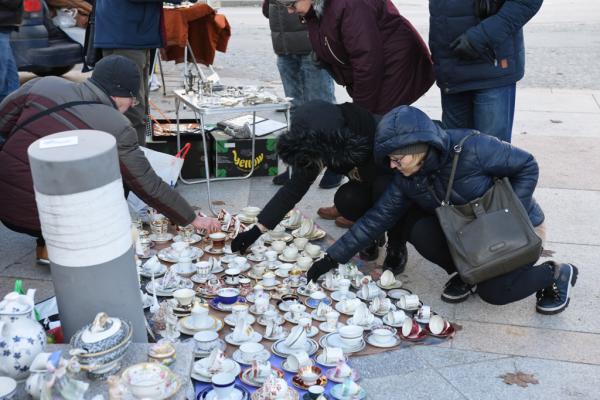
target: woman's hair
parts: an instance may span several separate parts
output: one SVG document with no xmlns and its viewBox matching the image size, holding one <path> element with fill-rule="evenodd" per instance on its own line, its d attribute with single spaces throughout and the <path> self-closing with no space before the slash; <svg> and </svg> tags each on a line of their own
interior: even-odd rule
<svg viewBox="0 0 600 400">
<path fill-rule="evenodd" d="M 409 169 L 410 169 L 414 168 L 423 164 L 428 153 L 428 151 L 424 152 L 406 155 L 403 157 L 407 157 L 412 156 L 412 160 L 411 160 L 410 164 L 404 166 L 404 168 Z"/>
</svg>

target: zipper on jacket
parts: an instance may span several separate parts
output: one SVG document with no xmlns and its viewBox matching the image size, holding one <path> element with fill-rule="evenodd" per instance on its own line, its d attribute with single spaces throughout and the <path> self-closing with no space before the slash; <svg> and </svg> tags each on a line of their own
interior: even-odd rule
<svg viewBox="0 0 600 400">
<path fill-rule="evenodd" d="M 324 42 L 326 47 L 327 47 L 331 54 L 340 64 L 345 65 L 345 63 L 338 58 L 333 51 L 330 46 L 328 40 L 327 36 L 324 36 Z"/>
</svg>

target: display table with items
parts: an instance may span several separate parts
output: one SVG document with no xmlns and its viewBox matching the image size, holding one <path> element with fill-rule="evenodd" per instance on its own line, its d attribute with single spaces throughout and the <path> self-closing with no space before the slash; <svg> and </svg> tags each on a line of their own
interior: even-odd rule
<svg viewBox="0 0 600 400">
<path fill-rule="evenodd" d="M 263 234 L 246 255 L 231 254 L 230 240 L 256 222 L 260 208 L 247 206 L 236 216 L 220 210 L 221 231 L 202 235 L 191 226 L 175 227 L 162 215 L 151 212 L 143 219 L 135 220 L 132 228 L 142 300 L 148 323 L 148 332 L 155 344 L 132 344 L 132 325 L 127 321 L 100 312 L 71 337 L 69 345 L 45 346 L 46 336 L 41 324 L 35 321 L 33 294 L 8 293 L 0 304 L 0 368 L 7 377 L 0 379 L 0 399 L 25 391 L 35 398 L 92 399 L 189 399 L 212 400 L 361 399 L 367 396 L 360 384 L 360 372 L 352 368 L 352 357 L 383 352 L 412 345 L 439 343 L 454 337 L 455 329 L 449 321 L 434 311 L 390 272 L 384 272 L 378 280 L 363 274 L 355 264 L 344 264 L 327 273 L 317 282 L 307 282 L 305 274 L 313 262 L 324 255 L 323 246 L 333 240 L 310 219 L 293 209 L 277 228 Z"/>
</svg>

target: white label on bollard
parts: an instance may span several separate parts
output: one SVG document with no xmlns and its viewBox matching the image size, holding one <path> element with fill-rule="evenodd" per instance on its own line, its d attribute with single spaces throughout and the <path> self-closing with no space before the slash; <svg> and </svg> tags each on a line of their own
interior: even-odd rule
<svg viewBox="0 0 600 400">
<path fill-rule="evenodd" d="M 78 143 L 78 136 L 70 136 L 68 137 L 64 137 L 47 139 L 43 139 L 40 141 L 39 148 L 43 149 L 68 146 L 77 145 Z"/>
</svg>

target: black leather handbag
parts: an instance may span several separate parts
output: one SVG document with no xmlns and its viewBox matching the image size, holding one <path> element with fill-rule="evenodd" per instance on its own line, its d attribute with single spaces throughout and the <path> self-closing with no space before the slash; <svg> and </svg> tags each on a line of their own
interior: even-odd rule
<svg viewBox="0 0 600 400">
<path fill-rule="evenodd" d="M 461 150 L 464 143 L 468 138 L 480 132 L 475 132 L 465 137 L 454 148 L 454 157 L 446 195 L 436 213 L 448 244 L 451 255 L 460 276 L 464 282 L 474 285 L 478 283 L 512 271 L 534 262 L 539 258 L 542 247 L 542 240 L 535 232 L 528 215 L 520 200 L 514 192 L 508 178 L 495 179 L 494 184 L 484 195 L 463 205 L 450 205 L 450 197 Z M 429 190 L 435 194 L 430 185 Z"/>
</svg>

